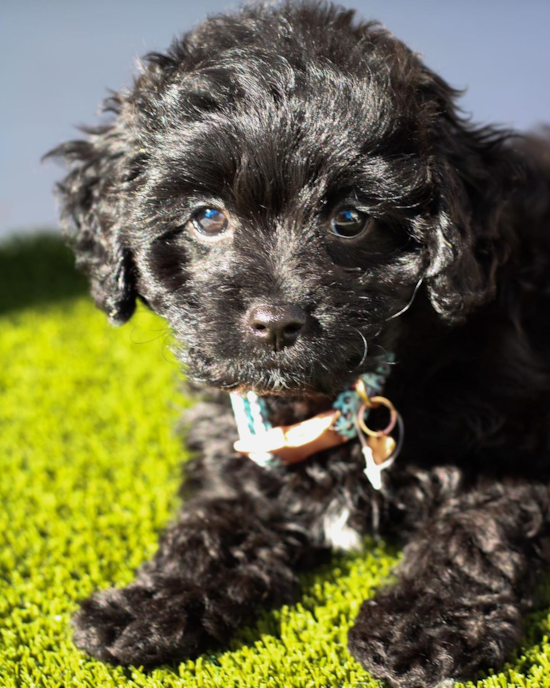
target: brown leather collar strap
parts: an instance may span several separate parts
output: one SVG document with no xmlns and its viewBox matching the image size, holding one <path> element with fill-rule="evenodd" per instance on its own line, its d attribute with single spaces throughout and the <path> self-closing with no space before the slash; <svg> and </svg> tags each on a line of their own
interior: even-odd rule
<svg viewBox="0 0 550 688">
<path fill-rule="evenodd" d="M 332 410 L 317 415 L 302 422 L 292 425 L 275 427 L 258 434 L 236 442 L 234 446 L 235 450 L 246 455 L 261 453 L 271 453 L 276 455 L 286 464 L 293 464 L 304 460 L 313 454 L 345 443 L 348 439 L 332 429 L 340 415 L 340 411 Z"/>
</svg>

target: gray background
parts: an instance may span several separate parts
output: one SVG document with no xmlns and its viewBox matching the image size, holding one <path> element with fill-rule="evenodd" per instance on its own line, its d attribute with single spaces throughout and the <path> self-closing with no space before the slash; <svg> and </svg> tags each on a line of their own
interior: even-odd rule
<svg viewBox="0 0 550 688">
<path fill-rule="evenodd" d="M 182 0 L 0 0 L 0 235 L 56 226 L 56 213 L 51 189 L 63 172 L 52 163 L 40 164 L 41 155 L 59 143 L 76 136 L 75 125 L 96 122 L 98 105 L 108 88 L 117 89 L 130 82 L 136 56 L 148 51 L 165 49 L 173 37 L 197 24 L 208 13 L 218 12 L 237 4 L 224 0 L 204 0 L 200 5 Z M 349 0 L 364 18 L 377 18 L 424 57 L 426 63 L 445 77 L 454 87 L 469 88 L 461 104 L 479 122 L 496 122 L 525 130 L 550 119 L 550 0 L 416 0 Z"/>
</svg>

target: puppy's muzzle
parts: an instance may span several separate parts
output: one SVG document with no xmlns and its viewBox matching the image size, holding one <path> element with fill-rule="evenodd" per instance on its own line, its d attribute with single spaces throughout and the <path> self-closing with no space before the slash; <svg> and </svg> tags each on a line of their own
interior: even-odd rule
<svg viewBox="0 0 550 688">
<path fill-rule="evenodd" d="M 302 308 L 293 304 L 268 304 L 264 303 L 250 308 L 245 317 L 245 321 L 248 337 L 256 346 L 274 351 L 280 351 L 286 347 L 292 346 L 306 329 L 307 323 L 307 315 Z"/>
</svg>

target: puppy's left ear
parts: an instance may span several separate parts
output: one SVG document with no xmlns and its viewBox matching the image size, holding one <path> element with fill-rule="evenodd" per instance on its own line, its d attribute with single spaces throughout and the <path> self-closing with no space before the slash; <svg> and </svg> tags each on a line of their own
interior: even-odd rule
<svg viewBox="0 0 550 688">
<path fill-rule="evenodd" d="M 431 170 L 435 189 L 432 219 L 425 238 L 430 256 L 430 262 L 425 282 L 432 305 L 442 318 L 452 323 L 462 321 L 472 310 L 492 299 L 496 291 L 496 277 L 499 266 L 507 261 L 512 242 L 507 239 L 506 204 L 522 178 L 521 166 L 509 142 L 510 134 L 491 127 L 475 128 L 457 114 L 454 101 L 458 94 L 435 74 L 425 68 L 423 88 L 424 103 L 431 110 L 432 130 Z"/>
<path fill-rule="evenodd" d="M 111 123 L 100 127 L 85 130 L 88 135 L 88 140 L 71 141 L 48 153 L 46 157 L 60 158 L 68 165 L 69 172 L 63 181 L 58 184 L 57 189 L 61 205 L 61 220 L 64 231 L 76 256 L 77 264 L 89 277 L 92 295 L 97 305 L 106 312 L 111 322 L 118 325 L 127 321 L 134 312 L 136 293 L 131 251 L 123 241 L 124 213 L 124 199 L 133 174 L 131 164 L 133 147 L 129 141 L 121 110 L 121 100 L 115 95 L 106 102 L 104 109 L 117 115 Z"/>
</svg>

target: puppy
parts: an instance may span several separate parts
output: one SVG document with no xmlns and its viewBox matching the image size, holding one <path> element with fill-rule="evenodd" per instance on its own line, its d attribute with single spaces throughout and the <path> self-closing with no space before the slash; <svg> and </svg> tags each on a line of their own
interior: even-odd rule
<svg viewBox="0 0 550 688">
<path fill-rule="evenodd" d="M 59 187 L 63 223 L 97 304 L 116 325 L 131 318 L 137 297 L 171 324 L 189 380 L 207 390 L 189 417 L 188 441 L 196 456 L 186 467 L 184 510 L 161 538 L 158 552 L 127 588 L 102 591 L 85 601 L 74 619 L 76 644 L 95 657 L 114 664 L 147 666 L 182 660 L 224 643 L 236 628 L 251 621 L 259 608 L 296 601 L 299 591 L 298 571 L 321 561 L 332 548 L 356 548 L 367 534 L 400 540 L 405 554 L 392 583 L 364 602 L 348 640 L 351 653 L 372 675 L 398 688 L 433 687 L 448 679 L 470 679 L 482 668 L 499 668 L 521 639 L 522 623 L 548 551 L 550 492 L 550 331 L 542 318 L 550 306 L 550 145 L 547 137 L 521 139 L 499 129 L 472 126 L 456 113 L 456 92 L 383 27 L 354 20 L 354 13 L 330 4 L 250 5 L 234 14 L 212 17 L 161 54 L 148 54 L 133 87 L 106 100 L 110 121 L 52 152 L 66 161 L 70 171 Z"/>
</svg>

